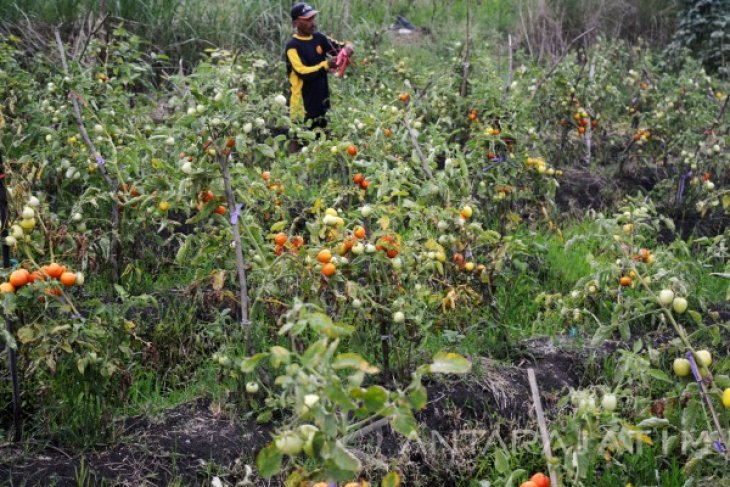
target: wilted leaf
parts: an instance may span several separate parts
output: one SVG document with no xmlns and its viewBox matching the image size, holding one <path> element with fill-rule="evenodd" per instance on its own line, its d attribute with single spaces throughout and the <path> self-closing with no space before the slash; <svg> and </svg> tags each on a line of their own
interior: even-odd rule
<svg viewBox="0 0 730 487">
<path fill-rule="evenodd" d="M 35 333 L 32 327 L 28 326 L 25 326 L 17 330 L 17 337 L 21 344 L 25 344 L 30 342 L 35 339 Z"/>
<path fill-rule="evenodd" d="M 223 289 L 225 282 L 225 270 L 221 270 L 212 274 L 212 287 L 214 291 L 220 291 Z"/>
</svg>

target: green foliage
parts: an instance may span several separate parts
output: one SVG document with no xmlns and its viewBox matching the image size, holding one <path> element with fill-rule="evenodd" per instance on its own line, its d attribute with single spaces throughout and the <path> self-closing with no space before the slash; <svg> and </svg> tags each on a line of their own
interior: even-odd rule
<svg viewBox="0 0 730 487">
<path fill-rule="evenodd" d="M 292 309 L 285 316 L 285 322 L 279 331 L 279 335 L 288 335 L 294 340 L 298 337 L 314 334 L 314 339 L 301 354 L 277 345 L 269 351 L 239 360 L 230 358 L 224 353 L 214 355 L 213 360 L 228 370 L 231 376 L 245 379 L 267 359 L 278 375 L 273 383 L 281 390 L 265 399 L 267 408 L 287 411 L 291 416 L 275 437 L 273 443 L 258 453 L 257 464 L 262 475 L 268 479 L 280 471 L 284 454 L 290 457 L 300 466 L 289 478 L 335 481 L 344 481 L 356 477 L 362 468 L 361 461 L 347 445 L 380 418 L 386 418 L 393 430 L 410 439 L 418 438 L 418 427 L 412 412 L 423 409 L 427 403 L 427 391 L 420 381 L 424 374 L 466 374 L 472 366 L 465 358 L 453 353 L 437 353 L 430 365 L 424 365 L 413 371 L 411 383 L 402 390 L 391 391 L 369 380 L 380 371 L 356 353 L 338 351 L 340 340 L 352 334 L 352 328 L 334 321 L 315 307 L 296 301 Z M 302 452 L 314 461 L 318 468 L 311 470 L 296 460 Z M 259 392 L 259 388 L 249 383 L 247 393 L 254 395 Z M 272 417 L 268 410 L 261 416 Z"/>
<path fill-rule="evenodd" d="M 683 49 L 687 49 L 700 59 L 701 63 L 710 71 L 726 77 L 730 76 L 730 21 L 730 4 L 725 0 L 683 0 L 682 9 L 679 15 L 679 24 L 672 40 L 666 51 L 667 56 L 677 57 Z"/>
</svg>

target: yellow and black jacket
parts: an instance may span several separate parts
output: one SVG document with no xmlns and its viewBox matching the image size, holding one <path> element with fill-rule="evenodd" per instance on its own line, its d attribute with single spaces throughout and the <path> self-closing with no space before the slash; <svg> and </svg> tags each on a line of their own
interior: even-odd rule
<svg viewBox="0 0 730 487">
<path fill-rule="evenodd" d="M 334 40 L 316 31 L 312 36 L 305 36 L 295 35 L 286 43 L 286 67 L 291 86 L 290 113 L 292 118 L 316 119 L 325 115 L 330 106 L 330 95 L 327 74 L 329 68 L 327 55 L 334 56 L 344 47 L 343 43 Z"/>
</svg>

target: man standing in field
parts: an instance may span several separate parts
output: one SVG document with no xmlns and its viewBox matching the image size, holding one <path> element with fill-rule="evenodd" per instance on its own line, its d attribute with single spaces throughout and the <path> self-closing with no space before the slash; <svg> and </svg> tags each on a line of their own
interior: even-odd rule
<svg viewBox="0 0 730 487">
<path fill-rule="evenodd" d="M 336 61 L 326 56 L 337 56 L 342 49 L 351 54 L 353 50 L 352 44 L 338 42 L 316 31 L 315 17 L 319 12 L 307 3 L 296 3 L 291 10 L 291 19 L 296 32 L 286 45 L 286 61 L 287 73 L 291 87 L 291 96 L 289 102 L 291 119 L 304 119 L 305 123 L 313 128 L 326 128 L 327 124 L 326 114 L 330 106 L 330 93 L 327 75 L 329 70 L 337 67 Z"/>
</svg>

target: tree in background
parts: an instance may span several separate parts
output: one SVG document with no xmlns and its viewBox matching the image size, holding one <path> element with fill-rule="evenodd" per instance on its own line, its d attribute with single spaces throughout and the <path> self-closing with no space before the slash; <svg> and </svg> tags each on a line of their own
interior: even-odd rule
<svg viewBox="0 0 730 487">
<path fill-rule="evenodd" d="M 678 27 L 666 51 L 669 57 L 679 58 L 678 53 L 684 49 L 688 49 L 701 60 L 706 69 L 726 77 L 730 75 L 730 0 L 683 0 Z"/>
</svg>

